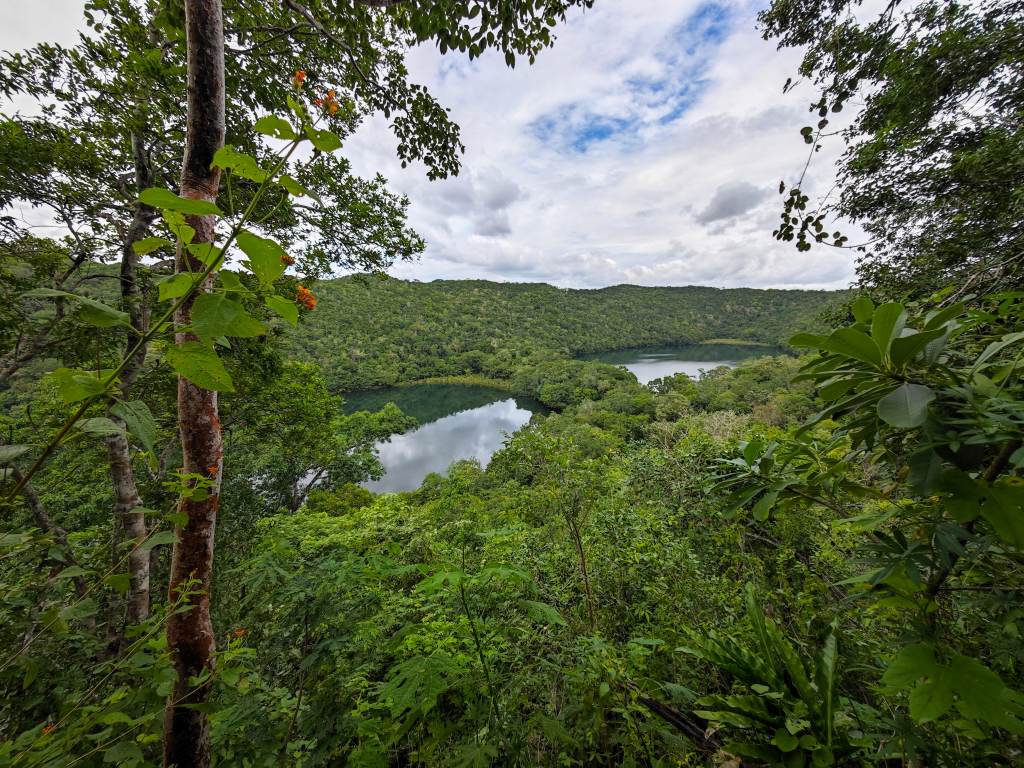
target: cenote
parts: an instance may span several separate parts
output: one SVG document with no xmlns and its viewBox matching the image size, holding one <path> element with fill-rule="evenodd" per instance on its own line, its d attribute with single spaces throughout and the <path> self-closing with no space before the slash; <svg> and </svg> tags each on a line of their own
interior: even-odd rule
<svg viewBox="0 0 1024 768">
<path fill-rule="evenodd" d="M 528 397 L 514 396 L 503 390 L 485 386 L 450 384 L 421 384 L 344 394 L 346 411 L 377 410 L 392 401 L 421 425 L 377 445 L 385 473 L 381 479 L 364 483 L 365 488 L 377 492 L 409 491 L 417 488 L 430 472 L 444 473 L 456 460 L 475 459 L 485 466 L 494 452 L 501 448 L 506 436 L 529 423 L 533 415 L 547 411 L 542 404 Z M 741 359 L 774 353 L 775 349 L 753 346 L 705 344 L 670 347 L 642 348 L 591 355 L 585 358 L 624 366 L 635 374 L 641 383 L 682 372 L 694 377 L 719 366 L 733 366 Z"/>
</svg>

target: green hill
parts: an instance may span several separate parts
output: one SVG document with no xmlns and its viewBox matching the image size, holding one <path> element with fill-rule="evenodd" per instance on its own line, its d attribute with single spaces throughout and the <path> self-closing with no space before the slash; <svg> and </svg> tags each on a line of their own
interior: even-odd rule
<svg viewBox="0 0 1024 768">
<path fill-rule="evenodd" d="M 595 290 L 562 289 L 542 283 L 498 283 L 480 280 L 417 282 L 362 276 L 352 276 L 324 282 L 317 287 L 320 303 L 288 341 L 294 354 L 321 364 L 332 387 L 343 391 L 367 388 L 431 376 L 476 373 L 506 375 L 517 359 L 546 352 L 570 355 L 658 344 L 694 343 L 715 339 L 731 339 L 774 345 L 783 345 L 792 333 L 812 327 L 821 311 L 845 296 L 844 292 L 793 290 L 723 289 L 696 286 L 655 288 L 621 285 Z"/>
</svg>

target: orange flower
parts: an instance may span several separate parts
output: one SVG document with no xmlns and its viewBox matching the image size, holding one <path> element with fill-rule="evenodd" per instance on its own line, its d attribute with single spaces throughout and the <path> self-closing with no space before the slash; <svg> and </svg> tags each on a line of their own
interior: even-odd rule
<svg viewBox="0 0 1024 768">
<path fill-rule="evenodd" d="M 56 725 L 52 724 L 47 724 L 42 730 L 43 735 L 48 735 L 56 729 Z"/>
<path fill-rule="evenodd" d="M 314 99 L 314 104 L 319 107 L 323 105 L 323 99 L 319 98 L 315 98 L 317 99 Z"/>
<path fill-rule="evenodd" d="M 280 262 L 286 266 L 290 266 L 295 263 L 295 259 L 290 256 L 286 254 L 280 257 Z"/>
<path fill-rule="evenodd" d="M 236 639 L 243 638 L 247 633 L 247 631 L 244 627 L 234 630 L 233 635 Z"/>
<path fill-rule="evenodd" d="M 328 110 L 332 115 L 337 113 L 339 106 L 336 101 L 331 101 L 328 106 Z"/>
<path fill-rule="evenodd" d="M 297 90 L 301 88 L 306 79 L 306 72 L 303 70 L 297 70 L 294 75 L 292 79 L 293 86 Z"/>
<path fill-rule="evenodd" d="M 305 287 L 300 285 L 297 289 L 297 301 L 304 306 L 308 310 L 312 311 L 317 306 L 317 299 L 315 295 Z"/>
<path fill-rule="evenodd" d="M 207 468 L 208 473 L 211 475 L 216 475 L 218 470 L 218 468 L 216 465 L 212 465 Z"/>
</svg>

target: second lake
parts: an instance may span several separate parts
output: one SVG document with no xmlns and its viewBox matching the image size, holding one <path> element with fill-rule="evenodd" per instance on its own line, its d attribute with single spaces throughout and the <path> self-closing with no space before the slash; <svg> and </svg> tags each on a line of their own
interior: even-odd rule
<svg viewBox="0 0 1024 768">
<path fill-rule="evenodd" d="M 504 390 L 483 386 L 448 384 L 421 384 L 344 394 L 346 411 L 377 410 L 392 401 L 421 424 L 414 429 L 378 444 L 379 455 L 386 472 L 381 479 L 364 483 L 365 488 L 375 492 L 409 491 L 418 488 L 428 473 L 443 473 L 457 460 L 475 459 L 485 467 L 492 455 L 501 448 L 507 435 L 528 424 L 534 414 L 548 412 L 542 404 L 530 398 L 511 395 Z M 637 349 L 593 355 L 585 358 L 625 366 L 644 384 L 658 378 L 682 372 L 695 378 L 705 371 L 724 365 L 733 367 L 740 359 L 774 353 L 771 348 L 727 345 L 689 345 L 685 346 Z"/>
</svg>

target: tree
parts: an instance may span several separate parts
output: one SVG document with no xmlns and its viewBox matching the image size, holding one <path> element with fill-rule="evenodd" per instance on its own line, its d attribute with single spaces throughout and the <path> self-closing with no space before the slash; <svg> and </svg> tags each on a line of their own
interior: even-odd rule
<svg viewBox="0 0 1024 768">
<path fill-rule="evenodd" d="M 1020 106 L 1024 98 L 1024 2 L 1016 0 L 889 2 L 876 14 L 868 14 L 853 0 L 777 0 L 759 16 L 765 38 L 778 38 L 780 46 L 805 49 L 799 73 L 817 92 L 811 106 L 819 122 L 800 131 L 813 156 L 828 138 L 839 135 L 847 146 L 839 165 L 837 196 L 812 203 L 801 189 L 802 179 L 787 191 L 783 221 L 775 236 L 808 249 L 814 241 L 845 245 L 845 236 L 825 230 L 825 218 L 835 216 L 859 223 L 871 238 L 861 249 L 859 271 L 862 283 L 897 297 L 907 293 L 919 298 L 953 283 L 959 295 L 992 291 L 1019 284 L 1024 257 L 1019 188 L 1024 184 L 1024 122 Z M 830 132 L 833 114 L 854 109 L 847 127 Z"/>
</svg>

